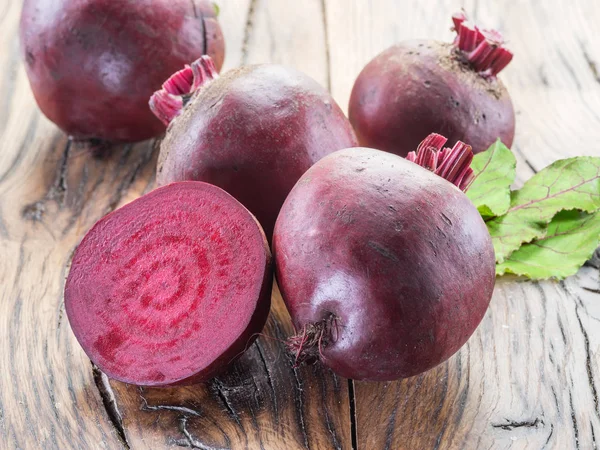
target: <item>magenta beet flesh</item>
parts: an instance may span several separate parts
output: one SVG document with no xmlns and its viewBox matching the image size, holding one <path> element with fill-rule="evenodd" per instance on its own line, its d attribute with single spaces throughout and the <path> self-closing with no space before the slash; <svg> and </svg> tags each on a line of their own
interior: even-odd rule
<svg viewBox="0 0 600 450">
<path fill-rule="evenodd" d="M 104 217 L 88 232 L 75 252 L 65 289 L 65 307 L 73 332 L 90 359 L 111 378 L 138 385 L 157 386 L 188 384 L 205 380 L 215 375 L 246 349 L 263 327 L 269 312 L 272 276 L 270 255 L 263 231 L 248 210 L 220 188 L 200 182 L 184 182 L 159 188 Z"/>
<path fill-rule="evenodd" d="M 64 131 L 77 139 L 99 139 L 107 141 L 138 141 L 156 136 L 164 132 L 165 126 L 156 119 L 148 107 L 148 99 L 164 80 L 186 63 L 206 53 L 213 57 L 217 66 L 221 66 L 224 56 L 224 43 L 213 5 L 206 0 L 25 0 L 20 25 L 21 47 L 28 77 L 36 100 L 43 113 Z"/>
<path fill-rule="evenodd" d="M 318 162 L 302 176 L 285 201 L 275 226 L 273 248 L 279 286 L 297 331 L 291 343 L 300 359 L 314 356 L 342 376 L 355 379 L 383 381 L 413 376 L 432 368 L 449 358 L 467 341 L 482 319 L 490 301 L 495 281 L 494 252 L 487 229 L 477 210 L 460 189 L 444 179 L 410 161 L 388 153 L 365 148 L 337 151 Z M 447 174 L 452 182 L 465 189 L 473 178 L 468 165 L 469 161 L 453 166 L 461 170 L 447 172 L 448 163 L 433 166 Z M 450 165 L 464 154 L 460 143 L 451 150 Z"/>
<path fill-rule="evenodd" d="M 444 135 L 452 142 L 459 140 L 469 143 L 475 153 L 483 151 L 499 138 L 508 146 L 512 145 L 515 128 L 515 112 L 508 92 L 496 74 L 509 63 L 512 56 L 501 44 L 501 37 L 496 32 L 481 30 L 455 16 L 455 23 L 460 36 L 454 44 L 420 40 L 403 42 L 384 51 L 367 64 L 358 77 L 352 91 L 349 106 L 349 118 L 356 131 L 360 144 L 404 156 L 413 149 L 429 134 L 434 132 Z M 477 35 L 463 37 L 468 30 Z"/>
<path fill-rule="evenodd" d="M 161 148 L 158 165 L 157 183 L 161 185 L 183 180 L 200 180 L 220 186 L 239 200 L 257 217 L 269 239 L 278 213 L 287 195 L 297 180 L 312 164 L 333 151 L 356 145 L 356 138 L 349 122 L 331 96 L 320 85 L 303 73 L 276 65 L 255 65 L 232 70 L 215 79 L 205 58 L 170 79 L 163 90 L 155 94 L 151 102 L 154 112 L 166 122 L 172 120 Z M 186 80 L 193 94 L 186 106 L 176 94 L 185 95 L 185 89 L 180 89 Z"/>
</svg>

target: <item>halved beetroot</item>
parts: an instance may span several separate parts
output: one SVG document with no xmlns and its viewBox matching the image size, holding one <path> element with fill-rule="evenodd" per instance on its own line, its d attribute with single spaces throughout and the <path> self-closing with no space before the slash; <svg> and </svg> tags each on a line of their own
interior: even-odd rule
<svg viewBox="0 0 600 450">
<path fill-rule="evenodd" d="M 211 378 L 246 349 L 263 327 L 269 312 L 272 275 L 270 254 L 262 228 L 245 207 L 220 188 L 201 182 L 181 182 L 159 188 L 104 217 L 87 233 L 75 253 L 65 289 L 65 307 L 73 332 L 90 359 L 111 378 L 138 385 L 159 386 L 193 383 Z"/>
</svg>

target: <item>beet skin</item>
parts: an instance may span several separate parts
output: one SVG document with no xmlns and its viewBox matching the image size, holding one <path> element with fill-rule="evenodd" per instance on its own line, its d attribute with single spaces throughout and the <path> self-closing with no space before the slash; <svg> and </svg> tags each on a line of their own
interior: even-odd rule
<svg viewBox="0 0 600 450">
<path fill-rule="evenodd" d="M 210 69 L 204 59 L 191 65 L 195 73 L 194 82 L 200 85 L 180 114 L 173 118 L 161 147 L 156 181 L 160 185 L 183 180 L 200 180 L 220 186 L 244 204 L 259 219 L 269 239 L 280 208 L 293 185 L 308 168 L 324 156 L 336 150 L 356 145 L 356 139 L 350 123 L 328 92 L 307 75 L 292 69 L 276 65 L 254 65 L 232 70 L 217 78 L 206 82 L 206 77 L 211 78 Z M 151 103 L 156 114 L 166 121 L 170 119 L 170 102 L 177 100 L 173 95 L 167 95 L 164 91 L 156 94 Z M 180 72 L 170 79 L 171 88 L 165 83 L 166 89 L 175 92 L 173 81 L 178 81 L 178 86 L 192 78 L 183 77 Z M 158 99 L 156 95 L 168 97 Z"/>
<path fill-rule="evenodd" d="M 206 0 L 25 0 L 20 25 L 21 48 L 27 73 L 35 98 L 42 112 L 65 132 L 77 139 L 98 139 L 106 141 L 139 141 L 164 133 L 165 126 L 156 119 L 148 107 L 148 99 L 164 80 L 186 63 L 206 53 L 213 57 L 217 68 L 221 66 L 224 56 L 224 43 L 213 5 Z"/>
<path fill-rule="evenodd" d="M 137 385 L 154 386 L 190 384 L 208 379 L 216 374 L 247 349 L 265 324 L 269 311 L 272 280 L 271 259 L 265 236 L 257 221 L 239 202 L 218 187 L 198 182 L 183 182 L 159 188 L 104 217 L 88 232 L 75 252 L 65 288 L 65 309 L 75 336 L 92 361 L 111 378 Z"/>
<path fill-rule="evenodd" d="M 455 44 L 421 40 L 402 42 L 382 52 L 366 65 L 355 82 L 349 104 L 349 118 L 356 131 L 360 144 L 404 156 L 415 148 L 429 134 L 434 132 L 445 136 L 452 142 L 459 140 L 471 145 L 475 153 L 484 151 L 499 138 L 508 146 L 512 145 L 515 127 L 515 114 L 509 94 L 493 70 L 485 65 L 478 71 L 469 60 L 474 52 L 466 53 L 457 48 Z M 497 51 L 504 50 L 499 56 L 509 58 L 513 56 L 499 45 Z M 482 40 L 482 46 L 488 43 L 490 48 L 494 44 Z"/>
<path fill-rule="evenodd" d="M 316 357 L 340 375 L 348 378 L 381 381 L 413 376 L 440 364 L 456 352 L 471 336 L 486 312 L 495 283 L 494 251 L 487 229 L 477 210 L 461 190 L 442 178 L 412 162 L 391 154 L 366 148 L 337 151 L 318 162 L 302 176 L 287 198 L 276 223 L 273 240 L 273 249 L 279 286 L 297 331 L 292 343 L 304 354 Z"/>
</svg>

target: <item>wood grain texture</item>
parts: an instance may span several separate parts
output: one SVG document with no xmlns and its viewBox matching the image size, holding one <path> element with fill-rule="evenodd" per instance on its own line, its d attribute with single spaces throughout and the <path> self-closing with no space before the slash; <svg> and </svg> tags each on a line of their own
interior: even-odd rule
<svg viewBox="0 0 600 450">
<path fill-rule="evenodd" d="M 276 287 L 273 294 L 273 311 L 263 335 L 227 372 L 208 383 L 185 388 L 144 389 L 108 380 L 85 356 L 68 327 L 62 303 L 62 288 L 72 252 L 85 231 L 101 216 L 152 189 L 157 146 L 152 142 L 101 150 L 73 144 L 37 111 L 19 57 L 17 35 L 20 1 L 0 0 L 0 365 L 0 449 L 152 449 L 188 447 L 202 449 L 448 449 L 597 449 L 600 436 L 599 380 L 600 374 L 600 259 L 594 260 L 566 282 L 531 283 L 511 278 L 499 280 L 489 312 L 469 343 L 445 364 L 421 376 L 393 383 L 351 383 L 318 365 L 294 369 L 281 341 L 293 331 Z M 557 158 L 582 154 L 600 154 L 600 35 L 595 31 L 600 20 L 600 4 L 593 0 L 564 1 L 508 0 L 483 1 L 307 0 L 298 3 L 276 0 L 229 0 L 219 2 L 227 47 L 225 70 L 245 63 L 274 62 L 298 68 L 330 88 L 344 110 L 354 79 L 367 61 L 390 44 L 409 37 L 451 39 L 449 15 L 461 5 L 476 19 L 505 32 L 517 57 L 502 75 L 512 94 L 519 117 L 515 148 L 518 159 L 518 184 Z"/>
<path fill-rule="evenodd" d="M 20 5 L 16 2 L 0 9 L 0 61 L 7 69 L 0 74 L 0 132 L 4 142 L 0 156 L 0 268 L 2 283 L 0 359 L 7 370 L 0 375 L 0 448 L 89 449 L 147 448 L 258 449 L 351 448 L 348 383 L 321 366 L 295 368 L 282 342 L 292 332 L 291 323 L 276 287 L 273 296 L 273 309 L 264 335 L 225 373 L 211 382 L 186 388 L 143 389 L 110 380 L 91 364 L 76 342 L 64 315 L 62 290 L 70 258 L 80 238 L 98 218 L 153 188 L 157 143 L 149 142 L 131 146 L 96 149 L 72 143 L 36 109 L 18 54 L 17 27 Z M 297 67 L 323 82 L 327 76 L 321 3 L 317 0 L 285 9 L 277 8 L 259 0 L 230 2 L 220 11 L 227 42 L 226 69 L 247 62 L 278 62 Z M 296 16 L 306 14 L 316 15 L 319 32 L 293 27 Z M 310 58 L 290 50 L 310 41 L 313 48 Z"/>
<path fill-rule="evenodd" d="M 465 347 L 445 364 L 419 377 L 386 384 L 355 383 L 357 441 L 358 448 L 405 449 L 428 448 L 597 449 L 600 437 L 600 416 L 598 401 L 600 358 L 598 267 L 588 266 L 562 284 L 553 282 L 533 283 L 506 277 L 498 282 L 490 309 L 481 325 Z M 511 92 L 517 113 L 517 136 L 513 147 L 518 157 L 518 184 L 556 159 L 579 155 L 600 155 L 600 81 L 597 64 L 600 60 L 600 37 L 593 27 L 600 17 L 600 4 L 592 1 L 565 2 L 553 1 L 544 2 L 500 0 L 492 2 L 456 1 L 425 2 L 384 0 L 376 2 L 327 0 L 331 46 L 332 92 L 341 105 L 347 105 L 355 74 L 377 53 L 400 40 L 427 37 L 442 40 L 452 39 L 448 17 L 462 5 L 472 17 L 489 27 L 497 27 L 505 33 L 515 54 L 514 60 L 501 76 Z M 342 14 L 347 18 L 345 22 L 332 20 Z"/>
<path fill-rule="evenodd" d="M 289 317 L 276 287 L 274 288 L 272 313 L 262 336 L 249 349 L 227 372 L 206 383 L 190 387 L 162 389 L 139 388 L 116 382 L 110 381 L 128 444 L 131 448 L 166 448 L 179 446 L 207 449 L 292 449 L 351 448 L 349 407 L 346 381 L 319 365 L 294 368 L 293 359 L 281 343 L 292 331 Z"/>
</svg>

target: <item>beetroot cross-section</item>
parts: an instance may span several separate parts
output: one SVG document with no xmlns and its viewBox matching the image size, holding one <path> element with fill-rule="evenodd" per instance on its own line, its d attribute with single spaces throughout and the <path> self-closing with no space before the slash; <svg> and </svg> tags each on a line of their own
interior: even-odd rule
<svg viewBox="0 0 600 450">
<path fill-rule="evenodd" d="M 65 307 L 73 332 L 89 357 L 110 377 L 136 385 L 157 386 L 194 383 L 212 377 L 245 350 L 263 327 L 269 311 L 272 274 L 270 253 L 260 225 L 244 206 L 220 188 L 201 182 L 181 182 L 159 188 L 104 217 L 86 235 L 75 253 L 65 289 Z"/>
</svg>

